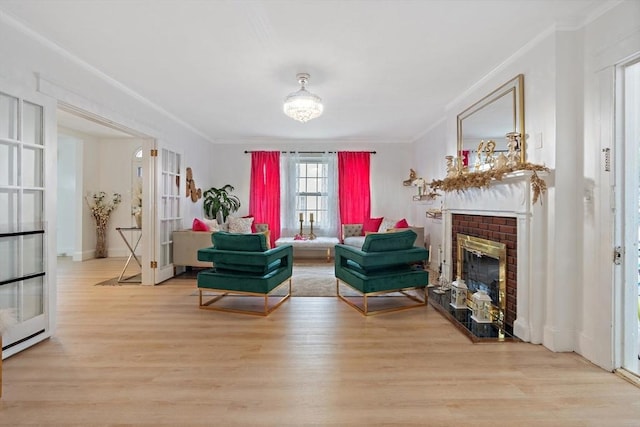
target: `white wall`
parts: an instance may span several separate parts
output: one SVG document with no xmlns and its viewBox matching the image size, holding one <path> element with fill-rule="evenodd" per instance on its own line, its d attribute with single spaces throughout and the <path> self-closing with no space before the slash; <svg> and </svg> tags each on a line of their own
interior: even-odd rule
<svg viewBox="0 0 640 427">
<path fill-rule="evenodd" d="M 612 146 L 613 65 L 640 49 L 640 2 L 626 0 L 582 28 L 569 31 L 550 31 L 531 42 L 503 64 L 447 106 L 443 120 L 415 142 L 414 152 L 416 157 L 424 160 L 424 168 L 434 172 L 439 179 L 445 176 L 444 155 L 456 153 L 456 115 L 503 83 L 520 73 L 525 75 L 525 128 L 528 138 L 527 161 L 549 166 L 553 170 L 547 179 L 549 189 L 541 204 L 536 206 L 534 216 L 543 213 L 548 222 L 534 225 L 537 229 L 534 245 L 540 249 L 532 255 L 538 279 L 534 291 L 546 294 L 547 307 L 544 313 L 545 335 L 531 339 L 555 351 L 576 351 L 607 370 L 613 367 L 612 351 L 613 293 L 611 254 L 613 243 L 611 236 L 613 218 L 609 204 L 609 178 L 601 174 L 600 153 L 603 146 Z M 439 234 L 440 224 L 426 220 L 426 225 L 433 237 Z"/>
<path fill-rule="evenodd" d="M 291 150 L 312 151 L 377 151 L 371 157 L 371 186 L 372 200 L 371 215 L 376 216 L 386 216 L 399 219 L 406 218 L 412 225 L 414 221 L 411 200 L 412 195 L 416 193 L 417 189 L 402 186 L 402 181 L 408 179 L 410 167 L 416 169 L 416 159 L 412 158 L 411 144 L 395 143 L 379 144 L 351 143 L 338 143 L 334 141 L 314 142 L 300 141 L 278 144 L 273 143 L 262 145 L 224 144 L 214 146 L 212 159 L 209 164 L 212 175 L 210 180 L 199 180 L 196 175 L 198 170 L 194 170 L 194 178 L 203 191 L 213 186 L 218 187 L 229 184 L 235 187 L 234 194 L 240 198 L 241 206 L 238 215 L 248 214 L 251 156 L 243 152 L 247 150 L 268 150 L 287 151 Z M 201 208 L 197 212 L 194 208 L 190 213 L 202 218 L 203 214 Z M 190 226 L 193 217 L 185 216 L 185 226 Z"/>
</svg>

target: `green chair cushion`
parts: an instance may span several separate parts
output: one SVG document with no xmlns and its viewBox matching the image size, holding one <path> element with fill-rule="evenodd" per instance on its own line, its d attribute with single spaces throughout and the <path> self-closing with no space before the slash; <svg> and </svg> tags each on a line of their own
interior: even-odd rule
<svg viewBox="0 0 640 427">
<path fill-rule="evenodd" d="M 268 248 L 265 234 L 261 233 L 243 234 L 220 231 L 212 234 L 212 241 L 215 248 L 219 250 L 237 251 L 246 252 L 263 252 L 268 250 Z"/>
<path fill-rule="evenodd" d="M 416 241 L 417 235 L 413 230 L 409 229 L 404 231 L 384 233 L 373 233 L 366 236 L 362 249 L 363 252 L 384 252 L 402 250 L 411 249 Z"/>
<path fill-rule="evenodd" d="M 236 291 L 266 294 L 291 277 L 292 273 L 291 265 L 287 265 L 276 269 L 263 276 L 251 276 L 223 271 L 217 268 L 205 270 L 198 273 L 197 280 L 197 284 L 198 288 L 204 288 L 231 291 L 230 292 Z"/>
<path fill-rule="evenodd" d="M 215 263 L 215 269 L 219 272 L 223 272 L 250 275 L 265 275 L 279 268 L 282 263 L 282 259 L 278 259 L 265 266 L 263 265 L 254 265 L 230 262 L 219 261 Z"/>
</svg>

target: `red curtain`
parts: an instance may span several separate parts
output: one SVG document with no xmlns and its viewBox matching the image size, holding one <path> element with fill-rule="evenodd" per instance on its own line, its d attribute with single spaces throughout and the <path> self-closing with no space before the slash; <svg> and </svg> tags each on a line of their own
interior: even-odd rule
<svg viewBox="0 0 640 427">
<path fill-rule="evenodd" d="M 270 239 L 271 247 L 274 247 L 276 241 L 280 236 L 280 152 L 271 152 L 259 151 L 252 153 L 251 176 L 249 207 L 249 213 L 254 216 L 254 223 L 268 223 L 270 231 Z"/>
<path fill-rule="evenodd" d="M 338 183 L 340 218 L 340 225 L 345 224 L 363 223 L 365 219 L 370 219 L 370 152 L 338 152 Z"/>
</svg>

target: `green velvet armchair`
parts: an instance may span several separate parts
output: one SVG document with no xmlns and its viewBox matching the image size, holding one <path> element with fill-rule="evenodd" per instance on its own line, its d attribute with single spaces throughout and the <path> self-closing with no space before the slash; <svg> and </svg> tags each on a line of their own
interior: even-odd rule
<svg viewBox="0 0 640 427">
<path fill-rule="evenodd" d="M 291 296 L 291 283 L 293 256 L 293 246 L 285 245 L 269 250 L 267 239 L 264 233 L 244 234 L 217 232 L 212 235 L 213 247 L 198 250 L 198 260 L 213 263 L 216 267 L 199 272 L 197 278 L 197 285 L 199 292 L 199 307 L 205 309 L 262 315 L 266 316 Z M 236 298 L 235 305 L 214 304 L 227 295 L 251 296 L 263 299 L 262 310 L 237 308 L 241 304 L 247 305 L 250 301 L 246 298 Z M 213 298 L 203 302 L 203 291 L 214 292 Z M 289 282 L 285 295 L 278 295 L 276 290 Z M 270 299 L 276 301 L 270 304 Z"/>
<path fill-rule="evenodd" d="M 428 250 L 413 246 L 417 236 L 414 231 L 408 229 L 404 231 L 385 233 L 375 233 L 367 235 L 361 250 L 350 246 L 339 244 L 335 246 L 335 271 L 337 296 L 342 300 L 365 315 L 376 314 L 426 305 L 427 300 L 426 287 L 428 283 L 428 272 L 423 269 L 423 262 L 428 259 Z M 369 306 L 369 297 L 377 297 L 391 293 L 399 293 L 399 297 L 404 297 L 401 304 L 396 304 L 396 298 L 376 298 L 376 303 L 383 303 L 385 308 L 371 310 Z M 357 297 L 342 295 L 340 288 L 341 282 L 357 292 Z M 392 302 L 393 306 L 387 307 Z"/>
</svg>

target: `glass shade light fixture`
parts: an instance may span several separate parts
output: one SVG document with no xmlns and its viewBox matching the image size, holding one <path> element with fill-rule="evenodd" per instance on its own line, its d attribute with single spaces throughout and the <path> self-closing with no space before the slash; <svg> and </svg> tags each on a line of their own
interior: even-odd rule
<svg viewBox="0 0 640 427">
<path fill-rule="evenodd" d="M 307 91 L 305 87 L 310 77 L 310 75 L 306 73 L 300 73 L 296 75 L 301 87 L 299 90 L 288 95 L 284 101 L 283 110 L 286 115 L 300 122 L 304 123 L 320 116 L 323 112 L 323 105 L 320 97 Z"/>
</svg>

